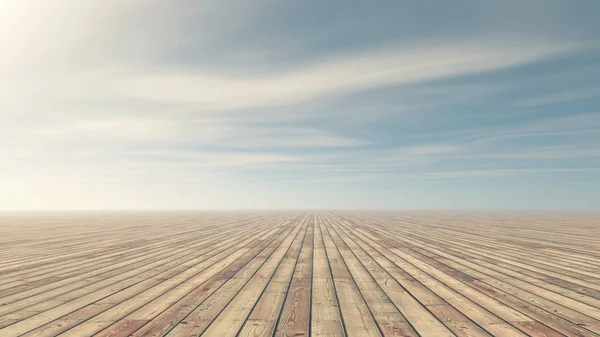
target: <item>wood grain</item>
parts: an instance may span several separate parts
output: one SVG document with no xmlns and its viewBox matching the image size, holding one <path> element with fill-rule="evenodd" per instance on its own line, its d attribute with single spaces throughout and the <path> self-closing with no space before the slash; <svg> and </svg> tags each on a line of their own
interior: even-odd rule
<svg viewBox="0 0 600 337">
<path fill-rule="evenodd" d="M 227 212 L 5 214 L 0 216 L 0 337 L 101 336 L 209 336 L 254 337 L 331 336 L 476 337 L 491 336 L 600 337 L 600 214 L 589 212 L 407 212 L 334 211 L 328 212 L 272 211 L 233 211 Z"/>
</svg>

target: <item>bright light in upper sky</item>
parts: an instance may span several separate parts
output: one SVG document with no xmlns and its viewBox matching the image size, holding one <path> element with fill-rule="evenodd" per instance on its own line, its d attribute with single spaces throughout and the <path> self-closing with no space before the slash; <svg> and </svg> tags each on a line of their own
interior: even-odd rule
<svg viewBox="0 0 600 337">
<path fill-rule="evenodd" d="M 15 14 L 15 9 L 16 9 L 23 6 L 23 4 L 27 4 L 28 2 L 27 1 L 11 0 L 4 0 L 0 1 L 0 12 L 2 16 L 3 20 L 4 19 L 8 18 Z"/>
<path fill-rule="evenodd" d="M 471 0 L 435 3 L 389 0 L 375 2 L 264 0 L 185 1 L 109 0 L 0 0 L 0 209 L 125 208 L 598 208 L 600 173 L 600 27 L 597 1 L 549 2 L 544 0 L 482 2 Z"/>
</svg>

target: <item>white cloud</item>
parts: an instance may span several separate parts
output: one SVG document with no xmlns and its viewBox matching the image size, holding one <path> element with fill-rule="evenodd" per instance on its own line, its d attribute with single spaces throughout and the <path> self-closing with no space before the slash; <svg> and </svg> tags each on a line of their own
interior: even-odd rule
<svg viewBox="0 0 600 337">
<path fill-rule="evenodd" d="M 458 136 L 445 143 L 439 138 L 421 134 L 422 145 L 399 146 L 400 141 L 386 128 L 380 136 L 373 125 L 426 110 L 474 100 L 514 86 L 512 82 L 481 86 L 477 84 L 412 86 L 416 84 L 491 72 L 580 51 L 586 44 L 571 43 L 558 34 L 549 39 L 539 38 L 523 40 L 488 38 L 477 32 L 459 39 L 436 42 L 428 38 L 410 46 L 394 41 L 364 50 L 328 54 L 330 50 L 298 50 L 304 54 L 279 64 L 254 67 L 245 58 L 260 60 L 278 46 L 275 41 L 265 41 L 266 49 L 241 46 L 231 65 L 197 61 L 224 43 L 237 48 L 234 32 L 243 24 L 263 20 L 262 6 L 272 1 L 208 0 L 197 6 L 186 0 L 176 4 L 154 0 L 0 0 L 0 131 L 1 187 L 10 186 L 9 193 L 0 193 L 1 201 L 10 203 L 14 192 L 22 204 L 28 204 L 29 191 L 40 191 L 36 200 L 43 204 L 55 196 L 67 205 L 86 192 L 96 205 L 103 205 L 105 193 L 119 202 L 128 202 L 120 193 L 130 188 L 132 199 L 149 199 L 151 194 L 138 192 L 160 180 L 163 185 L 151 190 L 177 194 L 187 186 L 181 182 L 227 181 L 229 173 L 255 179 L 243 169 L 250 167 L 261 174 L 280 173 L 295 175 L 298 181 L 353 183 L 392 175 L 407 176 L 417 170 L 453 168 L 450 162 L 464 157 L 493 163 L 529 159 L 600 157 L 599 149 L 552 148 L 540 145 L 524 149 L 505 148 L 491 153 L 483 142 L 461 142 Z M 520 126 L 486 138 L 490 140 L 555 132 L 587 132 L 597 121 L 597 114 Z M 407 89 L 391 102 L 348 100 L 348 109 L 328 105 L 330 101 L 344 95 L 391 85 L 403 85 Z M 516 170 L 493 170 L 489 171 L 437 172 L 438 178 L 509 174 Z M 548 104 L 594 94 L 586 91 L 539 98 L 526 104 Z M 351 117 L 367 120 L 378 112 L 380 119 L 365 127 Z M 96 184 L 97 195 L 91 197 L 87 184 Z M 209 202 L 221 186 L 207 192 Z M 225 188 L 221 199 L 230 202 Z M 52 190 L 68 189 L 54 195 Z M 289 55 L 289 49 L 276 55 Z M 446 120 L 433 121 L 441 126 Z M 107 180 L 115 186 L 104 186 Z"/>
<path fill-rule="evenodd" d="M 411 146 L 398 149 L 399 153 L 407 155 L 418 155 L 416 156 L 425 155 L 434 155 L 452 153 L 462 150 L 463 148 L 459 146 L 447 144 L 434 144 L 432 145 L 427 145 Z"/>
<path fill-rule="evenodd" d="M 370 160 L 366 162 L 371 169 L 385 169 L 403 167 L 412 167 L 430 164 L 461 155 L 463 155 L 467 149 L 457 145 L 441 143 L 431 143 L 433 144 L 410 145 L 411 146 L 398 147 L 387 149 L 382 149 L 360 152 Z"/>
<path fill-rule="evenodd" d="M 417 176 L 427 179 L 447 179 L 462 178 L 466 179 L 476 177 L 501 176 L 513 175 L 522 172 L 528 172 L 531 170 L 505 169 L 498 170 L 480 170 L 458 171 L 432 172 L 424 173 Z"/>
<path fill-rule="evenodd" d="M 600 148 L 587 146 L 556 146 L 552 147 L 544 146 L 536 146 L 515 151 L 498 151 L 494 153 L 490 153 L 474 155 L 474 157 L 492 159 L 514 159 L 531 160 L 554 159 L 562 159 L 577 158 L 581 159 L 592 158 L 596 158 L 600 157 Z"/>
<path fill-rule="evenodd" d="M 200 109 L 216 110 L 239 109 L 294 104 L 325 95 L 349 92 L 394 84 L 406 84 L 497 70 L 571 52 L 582 47 L 577 45 L 561 43 L 549 45 L 529 44 L 524 45 L 500 41 L 493 46 L 477 41 L 469 41 L 445 46 L 431 46 L 409 49 L 392 47 L 320 62 L 290 71 L 274 74 L 237 75 L 203 70 L 199 68 L 174 70 L 150 69 L 141 69 L 134 73 L 106 80 L 107 94 L 150 100 L 192 103 Z"/>
<path fill-rule="evenodd" d="M 220 153 L 201 151 L 167 150 L 144 150 L 127 153 L 138 158 L 137 162 L 148 163 L 171 167 L 193 167 L 216 168 L 242 167 L 280 163 L 285 163 L 305 161 L 304 157 L 272 153 L 240 152 L 224 152 Z"/>
<path fill-rule="evenodd" d="M 100 119 L 92 119 L 76 122 L 70 125 L 59 126 L 55 128 L 40 129 L 32 131 L 35 134 L 57 138 L 63 138 L 83 140 L 88 139 L 101 139 L 113 141 L 125 140 L 128 141 L 146 141 L 169 140 L 178 135 L 178 125 L 174 121 L 166 119 L 153 119 L 124 117 L 126 118 Z"/>
<path fill-rule="evenodd" d="M 562 172 L 564 173 L 599 172 L 600 169 L 588 168 L 541 168 L 539 169 L 501 169 L 479 170 L 455 171 L 449 171 L 431 172 L 419 174 L 416 176 L 425 179 L 466 179 L 478 177 L 489 177 L 508 176 L 529 174 L 552 173 L 558 173 Z"/>
<path fill-rule="evenodd" d="M 576 90 L 564 91 L 541 95 L 528 98 L 520 100 L 514 103 L 518 106 L 531 107 L 535 107 L 551 105 L 555 104 L 566 103 L 582 99 L 592 98 L 600 96 L 600 87 L 586 87 Z"/>
<path fill-rule="evenodd" d="M 242 148 L 261 148 L 265 147 L 274 148 L 303 148 L 354 147 L 369 144 L 361 139 L 342 136 L 316 129 L 310 128 L 284 127 L 277 126 L 265 127 L 254 127 L 246 125 L 242 128 L 237 129 L 235 134 L 223 137 L 224 144 Z"/>
<path fill-rule="evenodd" d="M 345 148 L 365 145 L 369 143 L 358 138 L 346 137 L 314 128 L 282 126 L 258 126 L 246 123 L 238 123 L 217 118 L 196 118 L 192 117 L 182 118 L 153 118 L 126 116 L 122 117 L 84 119 L 67 124 L 63 122 L 54 125 L 32 130 L 29 135 L 49 141 L 71 141 L 76 140 L 83 143 L 96 140 L 104 141 L 107 145 L 118 146 L 118 142 L 123 141 L 131 144 L 152 142 L 192 144 L 197 147 L 202 146 L 218 146 L 222 148 L 241 149 L 257 149 L 272 148 L 276 149 L 297 148 Z"/>
<path fill-rule="evenodd" d="M 583 130 L 596 127 L 600 125 L 600 112 L 595 112 L 593 113 L 588 113 L 568 115 L 554 118 L 550 118 L 540 121 L 534 122 L 520 126 L 522 128 L 528 131 L 541 131 L 539 132 L 558 131 Z"/>
<path fill-rule="evenodd" d="M 500 130 L 481 129 L 468 131 L 468 133 L 479 134 L 485 134 L 485 136 L 477 136 L 469 140 L 474 144 L 487 143 L 502 140 L 517 138 L 559 135 L 567 135 L 591 133 L 600 133 L 600 113 L 595 112 L 593 113 L 587 113 L 563 116 L 527 122 L 517 125 L 504 128 Z"/>
</svg>

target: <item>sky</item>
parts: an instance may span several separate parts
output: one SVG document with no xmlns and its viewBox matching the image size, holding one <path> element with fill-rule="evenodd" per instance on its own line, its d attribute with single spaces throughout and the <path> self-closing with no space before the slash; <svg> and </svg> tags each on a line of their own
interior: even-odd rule
<svg viewBox="0 0 600 337">
<path fill-rule="evenodd" d="M 456 0 L 452 1 L 260 0 L 0 0 L 0 210 L 122 209 L 600 209 L 600 2 L 596 0 Z"/>
</svg>

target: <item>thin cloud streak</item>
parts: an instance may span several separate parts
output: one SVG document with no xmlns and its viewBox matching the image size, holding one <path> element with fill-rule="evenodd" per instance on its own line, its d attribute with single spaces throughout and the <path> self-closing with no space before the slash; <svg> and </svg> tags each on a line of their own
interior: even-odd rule
<svg viewBox="0 0 600 337">
<path fill-rule="evenodd" d="M 480 177 L 482 178 L 489 177 L 515 176 L 518 175 L 524 176 L 531 175 L 537 175 L 545 173 L 593 173 L 600 172 L 600 169 L 594 168 L 573 168 L 569 169 L 551 168 L 537 168 L 535 169 L 508 169 L 486 170 L 455 171 L 439 172 L 432 172 L 424 173 L 414 176 L 424 179 L 434 179 L 438 180 L 455 179 L 468 179 Z"/>
<path fill-rule="evenodd" d="M 465 193 L 464 198 L 478 199 L 500 182 L 507 190 L 518 189 L 535 179 L 544 193 L 521 191 L 520 197 L 554 205 L 563 202 L 571 206 L 600 198 L 598 189 L 569 185 L 568 175 L 592 185 L 600 181 L 599 171 L 590 169 L 600 164 L 600 102 L 595 94 L 600 85 L 598 23 L 590 6 L 537 0 L 526 6 L 517 1 L 479 4 L 461 0 L 445 7 L 441 17 L 426 4 L 390 0 L 371 4 L 348 3 L 341 12 L 336 3 L 257 0 L 187 1 L 162 2 L 153 0 L 55 0 L 0 1 L 0 46 L 7 51 L 0 58 L 0 203 L 6 207 L 66 207 L 105 206 L 109 208 L 148 207 L 225 205 L 231 208 L 231 196 L 239 197 L 239 204 L 253 204 L 258 197 L 273 207 L 301 207 L 302 200 L 315 200 L 328 204 L 356 195 L 365 200 L 364 207 L 377 206 L 378 200 L 410 200 L 428 207 L 450 207 L 461 203 L 438 196 Z M 478 183 L 479 194 L 455 188 L 459 184 Z"/>
<path fill-rule="evenodd" d="M 476 41 L 449 46 L 437 47 L 427 47 L 414 50 L 396 49 L 392 48 L 320 63 L 290 72 L 276 75 L 234 76 L 227 74 L 216 74 L 195 69 L 190 74 L 189 70 L 163 72 L 150 69 L 135 75 L 109 80 L 107 90 L 109 94 L 148 100 L 167 101 L 194 104 L 198 109 L 219 110 L 241 109 L 295 104 L 329 94 L 345 93 L 390 85 L 407 84 L 487 72 L 537 61 L 580 50 L 583 46 L 560 42 L 550 45 L 527 44 L 523 46 L 500 42 L 491 47 Z"/>
</svg>

